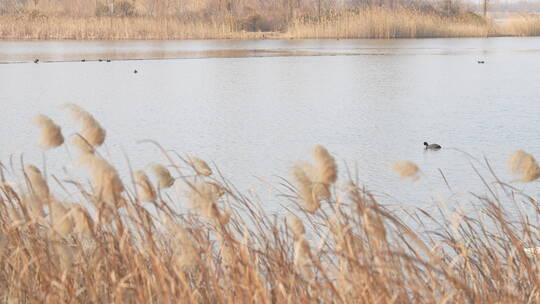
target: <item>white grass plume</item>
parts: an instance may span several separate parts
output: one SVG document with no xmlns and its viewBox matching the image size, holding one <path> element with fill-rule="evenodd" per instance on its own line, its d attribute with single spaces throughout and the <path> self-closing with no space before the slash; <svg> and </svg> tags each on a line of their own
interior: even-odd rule
<svg viewBox="0 0 540 304">
<path fill-rule="evenodd" d="M 158 185 L 160 189 L 165 189 L 171 187 L 174 183 L 174 179 L 168 169 L 164 166 L 160 164 L 152 164 L 151 168 L 154 174 L 158 180 Z"/>
<path fill-rule="evenodd" d="M 34 123 L 40 127 L 40 133 L 39 146 L 44 149 L 49 149 L 58 147 L 64 143 L 64 137 L 61 131 L 61 127 L 54 123 L 54 121 L 47 116 L 40 114 L 34 118 Z"/>
<path fill-rule="evenodd" d="M 100 146 L 104 143 L 106 135 L 106 131 L 92 115 L 80 107 L 74 104 L 63 105 L 65 109 L 69 110 L 72 116 L 73 120 L 79 124 L 81 128 L 79 132 L 81 136 L 82 136 L 94 147 Z"/>
<path fill-rule="evenodd" d="M 119 177 L 115 168 L 104 159 L 98 156 L 91 154 L 86 154 L 81 157 L 81 164 L 90 171 L 91 181 L 95 189 L 95 195 L 110 204 L 114 204 L 116 207 L 120 207 L 120 202 L 122 201 L 121 194 L 124 190 L 123 184 Z"/>
<path fill-rule="evenodd" d="M 510 155 L 508 162 L 508 167 L 511 173 L 518 175 L 521 175 L 520 180 L 524 182 L 530 182 L 535 180 L 540 177 L 540 168 L 537 162 L 534 157 L 530 154 L 522 150 L 517 150 Z"/>
<path fill-rule="evenodd" d="M 150 202 L 154 202 L 156 199 L 156 192 L 147 175 L 142 171 L 136 171 L 134 174 L 137 193 L 139 198 L 141 201 Z"/>
<path fill-rule="evenodd" d="M 396 162 L 392 164 L 391 163 L 391 168 L 395 170 L 399 175 L 400 179 L 410 178 L 415 181 L 419 179 L 419 173 L 420 171 L 418 166 L 414 163 L 410 161 L 402 161 L 400 162 Z"/>
</svg>

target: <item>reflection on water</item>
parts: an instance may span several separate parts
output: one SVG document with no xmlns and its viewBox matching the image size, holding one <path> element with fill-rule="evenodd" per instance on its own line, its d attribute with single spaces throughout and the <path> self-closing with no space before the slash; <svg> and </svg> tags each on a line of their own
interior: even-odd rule
<svg viewBox="0 0 540 304">
<path fill-rule="evenodd" d="M 491 38 L 478 39 L 271 41 L 38 42 L 0 42 L 0 62 L 31 62 L 34 58 L 58 63 L 0 64 L 0 101 L 2 105 L 0 136 L 0 159 L 5 162 L 13 155 L 24 153 L 24 161 L 41 163 L 44 155 L 51 173 L 66 174 L 59 167 L 70 153 L 64 148 L 43 153 L 37 149 L 37 128 L 29 123 L 38 112 L 49 115 L 62 125 L 66 134 L 73 134 L 75 128 L 59 105 L 70 102 L 78 104 L 95 114 L 108 131 L 107 145 L 102 152 L 124 170 L 128 167 L 121 150 L 126 151 L 134 168 L 142 168 L 150 162 L 166 160 L 153 147 L 136 143 L 142 139 L 155 139 L 168 148 L 203 158 L 218 165 L 222 172 L 242 189 L 256 188 L 264 199 L 271 189 L 255 177 L 276 185 L 280 176 L 286 177 L 295 160 L 309 158 L 309 148 L 321 143 L 335 154 L 345 177 L 345 162 L 367 187 L 386 197 L 387 202 L 418 206 L 451 196 L 441 174 L 442 170 L 454 193 L 463 194 L 470 190 L 484 191 L 471 166 L 479 167 L 485 155 L 502 178 L 508 179 L 505 168 L 506 157 L 515 149 L 524 149 L 538 156 L 540 152 L 538 137 L 540 106 L 538 85 L 540 65 L 540 38 Z M 389 167 L 390 162 L 411 159 L 422 169 L 422 177 L 418 182 L 400 181 Z M 437 152 L 423 150 L 423 141 L 440 143 L 444 148 Z M 125 59 L 201 58 L 197 60 L 127 60 Z M 100 58 L 114 59 L 111 63 L 92 61 Z M 480 58 L 487 62 L 483 66 L 475 63 Z M 267 208 L 277 208 L 278 201 Z"/>
</svg>

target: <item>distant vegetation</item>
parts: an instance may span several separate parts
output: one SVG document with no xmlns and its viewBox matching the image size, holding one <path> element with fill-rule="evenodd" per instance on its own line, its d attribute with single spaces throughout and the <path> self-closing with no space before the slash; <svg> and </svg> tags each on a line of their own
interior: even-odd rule
<svg viewBox="0 0 540 304">
<path fill-rule="evenodd" d="M 0 39 L 222 39 L 235 38 L 242 39 L 265 38 L 388 38 L 494 36 L 506 35 L 519 36 L 537 35 L 540 30 L 540 17 L 533 15 L 514 15 L 502 22 L 483 15 L 483 6 L 477 7 L 455 0 L 426 1 L 422 0 L 288 0 L 265 1 L 261 0 L 97 0 L 93 1 L 71 0 L 8 0 L 0 2 Z"/>
<path fill-rule="evenodd" d="M 79 127 L 79 132 L 65 139 L 61 127 L 45 115 L 36 116 L 35 122 L 42 132 L 38 142 L 44 154 L 63 153 L 68 144 L 75 159 L 65 164 L 63 172 L 50 172 L 15 157 L 0 166 L 0 302 L 5 303 L 389 303 L 539 303 L 540 240 L 538 199 L 520 191 L 521 186 L 504 183 L 495 176 L 477 179 L 486 185 L 486 194 L 477 194 L 472 202 L 437 206 L 438 210 L 384 205 L 355 178 L 353 173 L 339 167 L 331 153 L 322 146 L 313 147 L 311 161 L 300 161 L 291 171 L 291 183 L 285 179 L 275 188 L 278 193 L 271 201 L 261 201 L 257 195 L 240 191 L 203 160 L 162 148 L 153 141 L 142 142 L 148 149 L 160 150 L 152 164 L 133 163 L 127 178 L 123 178 L 102 154 L 107 132 L 91 114 L 73 104 L 66 107 Z M 523 151 L 517 151 L 509 157 L 509 168 L 523 182 L 532 182 L 540 178 L 540 167 L 533 156 Z M 417 165 L 408 160 L 392 164 L 400 178 L 415 180 L 425 175 Z M 79 167 L 87 173 L 82 179 L 72 178 L 72 171 Z M 474 163 L 488 170 L 489 164 Z M 273 215 L 270 210 L 282 210 Z"/>
</svg>

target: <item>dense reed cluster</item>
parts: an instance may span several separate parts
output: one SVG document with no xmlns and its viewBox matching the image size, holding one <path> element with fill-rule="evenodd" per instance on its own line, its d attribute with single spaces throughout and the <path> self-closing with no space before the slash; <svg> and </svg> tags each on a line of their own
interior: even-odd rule
<svg viewBox="0 0 540 304">
<path fill-rule="evenodd" d="M 358 10 L 346 10 L 329 12 L 321 16 L 310 14 L 298 14 L 291 16 L 272 25 L 257 15 L 246 20 L 232 16 L 221 16 L 202 19 L 166 16 L 159 17 L 145 16 L 104 16 L 98 17 L 90 16 L 54 15 L 50 16 L 0 15 L 0 39 L 33 39 L 52 40 L 56 39 L 95 40 L 150 39 L 159 40 L 190 39 L 265 39 L 342 38 L 346 39 L 361 38 L 418 38 L 441 37 L 481 37 L 504 36 L 537 36 L 540 32 L 540 17 L 536 15 L 515 15 L 502 22 L 495 23 L 489 18 L 485 19 L 473 13 L 469 13 L 449 16 L 434 12 L 407 8 L 391 9 L 380 7 L 375 7 Z"/>
<path fill-rule="evenodd" d="M 39 144 L 47 153 L 65 143 L 79 150 L 78 164 L 88 173 L 88 180 L 61 179 L 31 164 L 0 164 L 0 301 L 7 303 L 379 303 L 449 303 L 540 302 L 537 248 L 539 233 L 537 221 L 540 210 L 536 199 L 495 178 L 493 183 L 487 183 L 486 195 L 476 195 L 475 210 L 465 213 L 459 209 L 441 208 L 439 217 L 422 209 L 410 210 L 391 208 L 382 204 L 345 170 L 339 172 L 335 158 L 323 145 L 312 148 L 312 162 L 300 161 L 292 169 L 292 182 L 283 181 L 281 194 L 274 199 L 283 206 L 283 213 L 271 214 L 257 198 L 239 191 L 200 158 L 163 149 L 156 142 L 148 141 L 160 150 L 166 162 L 136 165 L 124 180 L 113 165 L 99 153 L 107 134 L 94 116 L 74 104 L 65 106 L 81 129 L 65 142 L 59 126 L 50 118 L 40 114 L 35 121 L 41 129 Z M 509 169 L 527 183 L 539 178 L 539 167 L 533 156 L 523 151 L 516 151 L 509 159 Z M 420 170 L 415 163 L 404 161 L 391 164 L 401 178 L 419 178 Z M 513 207 L 520 211 L 507 212 Z"/>
</svg>

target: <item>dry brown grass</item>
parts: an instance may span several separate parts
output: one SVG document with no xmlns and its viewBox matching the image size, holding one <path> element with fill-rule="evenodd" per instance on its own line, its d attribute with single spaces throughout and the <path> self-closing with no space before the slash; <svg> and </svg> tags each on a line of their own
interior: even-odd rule
<svg viewBox="0 0 540 304">
<path fill-rule="evenodd" d="M 500 25 L 499 31 L 501 35 L 508 36 L 540 36 L 540 16 L 538 15 L 520 14 L 522 15 L 515 15 L 511 17 L 505 22 Z"/>
<path fill-rule="evenodd" d="M 157 166 L 156 190 L 144 171 L 136 171 L 133 182 L 121 180 L 111 164 L 92 153 L 87 153 L 91 182 L 69 180 L 61 182 L 63 189 L 47 184 L 51 180 L 60 181 L 52 175 L 47 176 L 34 166 L 28 165 L 23 176 L 13 164 L 8 168 L 0 163 L 0 301 L 8 303 L 210 303 L 532 303 L 540 301 L 539 267 L 536 246 L 540 240 L 540 226 L 523 214 L 511 217 L 503 206 L 519 210 L 527 206 L 536 218 L 540 215 L 537 200 L 498 180 L 489 186 L 489 196 L 478 195 L 476 218 L 457 212 L 444 211 L 440 220 L 425 210 L 390 210 L 345 173 L 337 177 L 337 166 L 331 154 L 322 145 L 314 148 L 314 163 L 303 163 L 303 177 L 294 184 L 285 183 L 282 195 L 275 198 L 289 210 L 281 215 L 270 215 L 258 202 L 239 192 L 226 181 L 211 174 L 200 174 L 191 157 L 182 157 L 158 146 L 174 171 L 175 179 L 164 166 Z M 303 186 L 316 201 L 317 207 L 306 211 Z M 313 184 L 323 184 L 326 192 L 324 199 L 313 194 Z M 426 232 L 412 230 L 404 221 L 430 229 Z M 164 189 L 173 183 L 180 188 L 181 197 L 175 196 L 173 189 Z M 510 163 L 515 163 L 516 155 L 510 157 Z M 178 209 L 188 205 L 193 209 Z M 517 153 L 529 160 L 522 151 Z M 68 192 L 62 200 L 60 194 Z"/>
<path fill-rule="evenodd" d="M 51 15 L 8 15 L 0 16 L 0 39 L 38 39 L 47 40 L 62 39 L 85 40 L 113 40 L 136 39 L 163 40 L 186 39 L 241 39 L 286 38 L 296 39 L 307 38 L 413 38 L 444 37 L 530 36 L 540 35 L 540 17 L 532 15 L 515 16 L 503 24 L 495 24 L 471 13 L 452 17 L 406 9 L 397 9 L 373 8 L 356 11 L 344 10 L 322 16 L 320 20 L 312 15 L 306 14 L 290 19 L 281 31 L 268 32 L 246 31 L 245 19 L 237 17 L 225 17 L 201 19 L 186 19 L 164 16 L 159 18 L 146 16 L 120 17 L 87 17 L 83 16 L 75 17 Z M 269 29 L 281 27 L 276 25 L 268 25 Z"/>
<path fill-rule="evenodd" d="M 315 19 L 296 20 L 286 33 L 292 37 L 313 38 L 380 38 L 384 39 L 393 38 L 417 38 L 440 37 L 486 37 L 490 32 L 492 25 L 478 20 L 471 20 L 467 18 L 448 17 L 411 10 L 390 10 L 382 8 L 375 8 L 356 12 L 346 12 L 334 15 L 325 16 L 320 22 Z"/>
<path fill-rule="evenodd" d="M 5 39 L 32 39 L 53 40 L 60 39 L 83 40 L 121 40 L 134 39 L 163 40 L 186 39 L 256 39 L 268 34 L 242 31 L 232 21 L 185 21 L 175 18 L 131 17 L 127 18 L 113 17 L 54 17 L 26 18 L 18 16 L 0 16 L 0 38 Z"/>
</svg>

